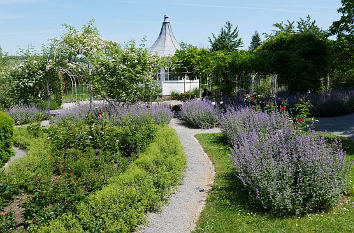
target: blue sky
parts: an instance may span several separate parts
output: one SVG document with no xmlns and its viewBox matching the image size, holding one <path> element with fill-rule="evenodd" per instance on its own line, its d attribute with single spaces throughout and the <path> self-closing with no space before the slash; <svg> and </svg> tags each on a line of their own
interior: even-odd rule
<svg viewBox="0 0 354 233">
<path fill-rule="evenodd" d="M 145 35 L 147 39 L 146 46 L 150 47 L 157 37 L 159 33 L 164 13 L 169 15 L 173 31 L 178 42 L 182 41 L 205 48 L 209 46 L 208 37 L 213 33 L 217 34 L 226 21 L 230 21 L 239 28 L 240 36 L 244 42 L 244 48 L 247 49 L 254 31 L 270 33 L 273 28 L 273 23 L 290 20 L 296 21 L 300 18 L 304 18 L 309 14 L 321 28 L 327 29 L 334 20 L 338 20 L 341 16 L 336 11 L 340 6 L 340 0 L 224 0 L 220 1 L 202 0 L 152 0 L 148 1 L 140 0 L 15 0 L 0 0 L 0 47 L 11 55 L 16 54 L 20 48 L 26 49 L 30 43 L 37 49 L 50 38 L 59 37 L 63 31 L 62 23 L 66 23 L 79 28 L 92 18 L 96 20 L 95 24 L 103 38 L 120 42 L 124 42 L 133 39 L 140 41 Z"/>
</svg>

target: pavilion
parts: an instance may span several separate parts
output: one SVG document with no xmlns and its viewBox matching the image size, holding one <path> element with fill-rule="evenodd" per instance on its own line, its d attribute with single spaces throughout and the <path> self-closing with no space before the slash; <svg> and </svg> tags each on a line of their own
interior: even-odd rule
<svg viewBox="0 0 354 233">
<path fill-rule="evenodd" d="M 167 67 L 163 68 L 156 74 L 156 78 L 159 82 L 160 86 L 162 89 L 162 96 L 171 95 L 171 92 L 183 93 L 185 92 L 199 87 L 199 80 L 189 80 L 187 73 L 176 73 L 172 71 Z M 157 39 L 154 44 L 150 47 L 149 51 L 161 57 L 171 57 L 175 54 L 176 50 L 182 49 L 175 38 L 171 28 L 171 25 L 167 13 L 164 17 L 164 21 L 162 25 L 160 33 Z"/>
</svg>

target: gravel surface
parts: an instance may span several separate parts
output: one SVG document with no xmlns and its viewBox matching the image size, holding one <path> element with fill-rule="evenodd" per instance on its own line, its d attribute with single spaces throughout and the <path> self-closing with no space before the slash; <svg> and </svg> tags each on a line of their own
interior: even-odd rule
<svg viewBox="0 0 354 233">
<path fill-rule="evenodd" d="M 8 162 L 3 166 L 3 169 L 9 168 L 7 167 L 11 164 L 10 163 L 19 158 L 26 155 L 26 151 L 25 151 L 14 146 L 13 145 L 13 149 L 15 152 L 15 156 L 12 156 Z"/>
<path fill-rule="evenodd" d="M 346 137 L 351 139 L 354 140 L 354 113 L 352 114 L 346 115 L 338 117 L 318 118 L 316 119 L 320 122 L 315 122 L 315 129 L 321 131 L 326 131 L 334 134 L 340 136 Z"/>
<path fill-rule="evenodd" d="M 187 166 L 183 183 L 177 188 L 177 192 L 171 195 L 169 202 L 166 206 L 162 207 L 161 212 L 155 213 L 149 213 L 148 218 L 149 223 L 146 227 L 141 227 L 136 232 L 151 233 L 168 233 L 179 232 L 177 233 L 191 232 L 195 227 L 200 214 L 204 206 L 208 191 L 209 191 L 213 183 L 215 173 L 213 165 L 209 158 L 204 152 L 198 141 L 194 137 L 194 135 L 200 133 L 213 133 L 220 132 L 220 128 L 208 129 L 192 129 L 182 123 L 182 121 L 174 118 L 170 123 L 170 126 L 175 129 L 187 155 Z"/>
</svg>

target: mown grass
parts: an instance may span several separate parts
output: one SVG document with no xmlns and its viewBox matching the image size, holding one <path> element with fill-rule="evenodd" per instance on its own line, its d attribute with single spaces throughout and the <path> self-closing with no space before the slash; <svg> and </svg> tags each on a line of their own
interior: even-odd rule
<svg viewBox="0 0 354 233">
<path fill-rule="evenodd" d="M 216 173 L 215 179 L 213 187 L 208 196 L 206 205 L 200 216 L 195 232 L 293 232 L 354 232 L 354 196 L 353 185 L 354 169 L 352 165 L 350 175 L 350 182 L 345 200 L 334 209 L 325 213 L 310 214 L 300 217 L 288 217 L 280 218 L 254 209 L 248 200 L 246 192 L 242 189 L 241 184 L 237 182 L 234 169 L 230 159 L 227 155 L 230 154 L 229 146 L 224 135 L 220 133 L 218 134 L 200 134 L 196 136 L 205 151 L 213 162 L 215 167 Z M 342 140 L 343 148 L 347 153 L 347 159 L 354 159 L 354 141 L 348 140 Z"/>
</svg>

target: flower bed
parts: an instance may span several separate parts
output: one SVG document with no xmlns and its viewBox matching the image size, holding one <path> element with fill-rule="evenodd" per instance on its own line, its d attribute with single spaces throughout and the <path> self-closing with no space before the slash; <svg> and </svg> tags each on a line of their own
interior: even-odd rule
<svg viewBox="0 0 354 233">
<path fill-rule="evenodd" d="M 7 219 L 2 225 L 15 226 L 24 225 L 25 229 L 30 231 L 61 216 L 67 213 L 74 213 L 82 203 L 86 203 L 90 195 L 113 183 L 114 178 L 125 172 L 129 165 L 138 158 L 151 144 L 155 139 L 162 126 L 158 126 L 157 122 L 162 124 L 168 121 L 168 108 L 157 106 L 147 114 L 129 115 L 127 119 L 118 123 L 110 118 L 109 110 L 104 109 L 100 112 L 88 114 L 84 117 L 76 118 L 64 117 L 47 128 L 41 128 L 37 125 L 30 125 L 26 127 L 24 134 L 32 138 L 21 145 L 27 148 L 28 154 L 14 162 L 5 173 L 1 174 L 0 185 L 0 210 L 6 214 Z M 179 165 L 173 162 L 181 158 L 178 141 L 168 137 L 164 139 L 159 138 L 161 145 L 170 146 L 170 150 L 164 147 L 162 156 L 167 156 L 166 152 L 177 153 L 177 158 L 173 159 L 168 159 L 164 162 L 160 161 L 163 157 L 159 157 L 158 163 L 162 163 L 161 176 L 171 169 L 171 175 L 178 171 L 178 176 L 168 177 L 163 178 L 158 186 L 154 190 L 165 187 L 165 191 L 161 190 L 155 195 L 166 193 L 170 186 L 181 175 Z M 14 223 L 14 215 L 9 211 L 4 211 L 20 193 L 26 193 L 25 216 L 24 222 Z M 149 184 L 156 174 L 152 176 L 147 176 Z M 162 144 L 163 140 L 174 145 Z M 147 155 L 153 157 L 155 150 Z M 15 129 L 21 133 L 24 129 Z M 16 139 L 21 140 L 17 132 Z M 182 165 L 186 162 L 178 160 Z M 176 170 L 170 168 L 176 165 Z"/>
</svg>

